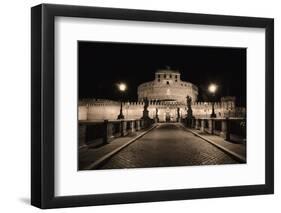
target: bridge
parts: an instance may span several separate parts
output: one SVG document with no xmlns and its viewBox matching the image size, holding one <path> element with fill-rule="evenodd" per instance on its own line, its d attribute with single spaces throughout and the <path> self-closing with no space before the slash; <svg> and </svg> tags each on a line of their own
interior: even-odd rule
<svg viewBox="0 0 281 213">
<path fill-rule="evenodd" d="M 226 141 L 224 136 L 231 135 L 230 133 L 216 135 L 217 131 L 214 126 L 219 120 L 213 121 L 212 123 L 207 120 L 194 120 L 194 128 L 188 128 L 182 123 L 155 123 L 147 125 L 141 120 L 133 120 L 94 122 L 81 122 L 79 127 L 80 131 L 79 166 L 79 170 L 104 169 L 139 168 L 159 167 L 180 166 L 203 165 L 235 164 L 246 162 L 246 149 L 245 142 L 241 141 L 240 142 Z M 221 130 L 229 130 L 224 124 L 220 125 Z M 215 129 L 209 131 L 210 127 Z M 225 122 L 221 119 L 221 123 Z"/>
</svg>

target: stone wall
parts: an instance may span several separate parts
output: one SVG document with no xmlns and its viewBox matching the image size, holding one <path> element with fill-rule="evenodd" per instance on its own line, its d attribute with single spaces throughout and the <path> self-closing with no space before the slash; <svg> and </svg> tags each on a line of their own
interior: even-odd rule
<svg viewBox="0 0 281 213">
<path fill-rule="evenodd" d="M 189 82 L 183 81 L 180 78 L 180 74 L 178 71 L 167 69 L 159 70 L 155 73 L 155 77 L 154 81 L 145 82 L 138 86 L 138 101 L 142 101 L 146 98 L 149 100 L 174 100 L 180 103 L 186 103 L 186 97 L 189 96 L 191 97 L 193 102 L 197 101 L 198 92 L 198 88 L 193 84 Z"/>
<path fill-rule="evenodd" d="M 79 120 L 116 120 L 120 112 L 120 103 L 118 102 L 106 100 L 99 100 L 91 99 L 93 100 L 81 101 L 79 104 Z M 177 120 L 178 108 L 181 119 L 186 116 L 186 105 L 181 103 L 170 101 L 150 101 L 148 109 L 150 118 L 156 118 L 156 113 L 158 113 L 158 117 L 160 122 L 166 121 L 166 117 L 168 114 L 172 122 Z M 229 101 L 227 102 L 218 102 L 214 103 L 215 112 L 218 118 L 229 117 L 244 117 L 246 112 L 245 108 L 238 108 L 235 106 L 235 102 Z M 138 119 L 142 117 L 143 113 L 144 106 L 144 102 L 124 102 L 123 105 L 123 114 L 126 119 Z M 192 104 L 193 116 L 197 118 L 204 118 L 209 117 L 212 111 L 212 103 L 208 102 L 197 102 Z"/>
<path fill-rule="evenodd" d="M 138 97 L 139 101 L 142 101 L 145 97 L 149 100 L 175 100 L 178 102 L 184 103 L 186 101 L 186 97 L 189 96 L 191 97 L 193 102 L 196 102 L 198 94 L 198 92 L 194 85 L 190 83 L 186 82 L 171 83 L 167 84 L 166 81 L 162 81 L 164 82 L 150 82 L 142 84 L 138 87 Z"/>
</svg>

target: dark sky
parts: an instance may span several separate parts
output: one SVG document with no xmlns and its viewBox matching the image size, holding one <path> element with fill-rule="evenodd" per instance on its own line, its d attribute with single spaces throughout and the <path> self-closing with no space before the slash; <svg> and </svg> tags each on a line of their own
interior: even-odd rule
<svg viewBox="0 0 281 213">
<path fill-rule="evenodd" d="M 190 82 L 199 87 L 199 101 L 208 101 L 210 98 L 207 88 L 210 83 L 215 83 L 220 86 L 216 94 L 216 98 L 227 95 L 236 96 L 238 105 L 246 106 L 246 48 L 231 48 L 191 46 L 163 45 L 147 44 L 125 43 L 97 42 L 90 42 L 78 41 L 78 55 L 79 63 L 78 67 L 79 77 L 79 99 L 84 98 L 103 98 L 117 100 L 121 99 L 115 83 L 124 82 L 129 86 L 123 99 L 134 101 L 137 100 L 137 86 L 144 82 L 154 80 L 154 74 L 156 70 L 168 66 L 181 72 L 181 80 Z"/>
</svg>

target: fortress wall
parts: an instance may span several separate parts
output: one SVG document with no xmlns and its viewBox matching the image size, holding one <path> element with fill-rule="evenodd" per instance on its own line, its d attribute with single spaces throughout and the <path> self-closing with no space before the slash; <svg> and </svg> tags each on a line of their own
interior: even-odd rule
<svg viewBox="0 0 281 213">
<path fill-rule="evenodd" d="M 95 101 L 84 102 L 79 104 L 79 111 L 78 115 L 80 120 L 106 120 L 104 119 L 112 120 L 116 120 L 120 112 L 120 103 L 113 101 L 103 101 L 105 102 L 95 100 Z M 187 113 L 186 108 L 187 110 L 186 104 L 180 104 L 171 102 L 157 101 L 149 101 L 148 112 L 149 110 L 149 117 L 153 119 L 156 117 L 156 109 L 158 109 L 158 117 L 161 121 L 165 121 L 166 117 L 166 113 L 169 113 L 172 121 L 177 119 L 177 108 L 180 108 L 180 116 L 185 117 Z M 123 104 L 123 114 L 126 119 L 138 119 L 142 117 L 144 108 L 144 102 L 127 102 Z M 245 114 L 245 108 L 237 109 L 236 111 L 235 104 L 232 102 L 227 103 L 221 102 L 215 102 L 214 106 L 217 117 L 223 117 L 233 115 L 237 110 L 239 114 Z M 197 102 L 192 104 L 193 115 L 198 118 L 203 117 L 209 117 L 212 111 L 212 102 Z"/>
<path fill-rule="evenodd" d="M 78 120 L 87 120 L 88 108 L 87 106 L 78 106 Z"/>
<path fill-rule="evenodd" d="M 139 101 L 143 100 L 144 98 L 148 98 L 148 100 L 170 99 L 173 99 L 179 102 L 186 102 L 186 97 L 189 96 L 192 98 L 192 101 L 196 101 L 197 99 L 197 94 L 192 91 L 189 91 L 185 89 L 169 88 L 155 88 L 152 90 L 148 90 L 140 92 L 139 93 Z"/>
<path fill-rule="evenodd" d="M 192 101 L 195 102 L 197 101 L 198 90 L 196 86 L 188 82 L 186 82 L 180 81 L 176 83 L 172 80 L 166 79 L 166 80 L 159 82 L 156 81 L 152 82 L 148 82 L 141 84 L 138 88 L 138 98 L 141 102 L 144 98 L 148 98 L 148 100 L 171 99 L 177 100 L 179 102 L 184 102 L 186 101 L 186 97 L 188 96 L 192 97 Z M 166 83 L 169 82 L 169 84 Z"/>
<path fill-rule="evenodd" d="M 125 103 L 123 109 L 123 113 L 126 119 L 138 119 L 142 117 L 143 109 L 143 105 L 144 105 L 141 101 L 139 104 L 135 102 L 133 103 Z"/>
<path fill-rule="evenodd" d="M 117 117 L 120 111 L 120 106 L 114 105 L 92 105 L 88 107 L 88 120 L 103 120 L 107 119 L 109 120 L 113 120 L 117 119 Z"/>
</svg>

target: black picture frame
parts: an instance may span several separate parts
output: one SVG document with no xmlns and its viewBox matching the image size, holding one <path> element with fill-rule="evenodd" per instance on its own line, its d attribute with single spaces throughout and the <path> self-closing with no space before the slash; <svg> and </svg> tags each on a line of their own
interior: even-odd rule
<svg viewBox="0 0 281 213">
<path fill-rule="evenodd" d="M 145 202 L 177 200 L 187 199 L 210 198 L 267 194 L 274 194 L 274 20 L 270 18 L 245 17 L 201 14 L 154 11 L 93 7 L 43 4 L 31 8 L 31 91 L 32 98 L 31 103 L 31 127 L 32 131 L 31 146 L 31 204 L 43 209 L 50 208 L 70 207 L 113 204 Z M 266 100 L 265 113 L 266 117 L 265 140 L 265 184 L 257 185 L 235 186 L 231 186 L 207 188 L 136 192 L 121 193 L 63 196 L 57 197 L 54 194 L 55 181 L 54 160 L 55 112 L 54 107 L 55 101 L 54 97 L 55 93 L 54 76 L 54 27 L 55 17 L 59 16 L 68 17 L 99 18 L 102 19 L 125 20 L 153 22 L 210 25 L 246 27 L 255 28 L 264 28 L 266 33 L 265 74 Z"/>
</svg>

